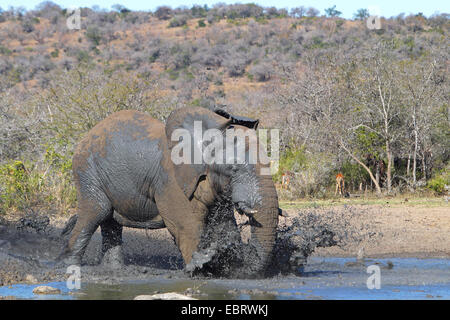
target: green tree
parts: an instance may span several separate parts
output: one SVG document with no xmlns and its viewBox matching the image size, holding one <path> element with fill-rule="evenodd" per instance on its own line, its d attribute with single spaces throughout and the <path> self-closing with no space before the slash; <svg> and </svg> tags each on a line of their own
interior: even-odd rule
<svg viewBox="0 0 450 320">
<path fill-rule="evenodd" d="M 356 13 L 354 13 L 353 18 L 356 20 L 364 20 L 370 16 L 368 9 L 360 8 L 362 9 L 358 9 Z"/>
<path fill-rule="evenodd" d="M 325 9 L 325 11 L 326 15 L 330 17 L 337 17 L 341 15 L 343 13 L 340 11 L 336 10 L 336 5 L 333 5 L 335 6 Z"/>
</svg>

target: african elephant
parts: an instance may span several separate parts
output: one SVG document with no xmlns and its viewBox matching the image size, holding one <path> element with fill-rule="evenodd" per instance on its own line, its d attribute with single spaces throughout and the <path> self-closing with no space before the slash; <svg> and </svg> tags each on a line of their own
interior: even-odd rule
<svg viewBox="0 0 450 320">
<path fill-rule="evenodd" d="M 144 113 L 131 110 L 116 112 L 100 122 L 88 132 L 76 148 L 73 158 L 73 173 L 78 199 L 77 215 L 68 224 L 62 233 L 72 233 L 65 251 L 67 264 L 79 264 L 90 239 L 97 228 L 101 227 L 103 252 L 122 244 L 122 227 L 157 229 L 167 227 L 180 250 L 188 272 L 197 268 L 191 260 L 198 247 L 208 210 L 219 196 L 226 192 L 239 213 L 249 215 L 252 237 L 259 259 L 258 265 L 252 269 L 261 274 L 268 266 L 275 240 L 279 211 L 277 194 L 270 175 L 261 175 L 259 169 L 269 166 L 259 163 L 251 164 L 246 161 L 240 164 L 214 163 L 208 164 L 203 160 L 199 163 L 173 163 L 172 152 L 178 142 L 170 139 L 177 128 L 191 133 L 193 146 L 206 143 L 194 134 L 194 121 L 200 121 L 203 130 L 217 129 L 225 136 L 225 130 L 255 130 L 259 121 L 230 115 L 222 110 L 213 111 L 203 108 L 182 108 L 172 112 L 165 124 Z"/>
</svg>

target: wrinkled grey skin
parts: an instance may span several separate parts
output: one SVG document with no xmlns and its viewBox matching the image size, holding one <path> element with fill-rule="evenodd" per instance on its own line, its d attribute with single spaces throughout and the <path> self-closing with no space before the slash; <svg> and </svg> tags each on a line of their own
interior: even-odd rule
<svg viewBox="0 0 450 320">
<path fill-rule="evenodd" d="M 274 243 L 279 210 L 276 192 L 270 176 L 261 176 L 257 173 L 262 164 L 185 164 L 175 165 L 171 160 L 171 151 L 178 142 L 170 140 L 174 130 L 181 128 L 192 131 L 194 121 L 202 121 L 203 130 L 214 128 L 223 131 L 230 128 L 251 129 L 240 125 L 232 119 L 202 108 L 183 108 L 173 112 L 165 125 L 143 113 L 129 110 L 115 113 L 102 121 L 89 132 L 76 149 L 73 160 L 73 172 L 78 195 L 78 215 L 71 218 L 62 234 L 72 233 L 64 255 L 68 264 L 79 264 L 93 232 L 100 226 L 102 235 L 102 251 L 105 252 L 122 244 L 122 226 L 155 229 L 167 227 L 180 249 L 188 271 L 193 271 L 200 266 L 192 258 L 198 247 L 203 231 L 205 219 L 210 209 L 218 199 L 229 199 L 240 213 L 249 216 L 256 250 L 259 258 L 254 269 L 254 273 L 263 273 L 269 263 Z M 117 256 L 122 256 L 116 247 Z"/>
</svg>

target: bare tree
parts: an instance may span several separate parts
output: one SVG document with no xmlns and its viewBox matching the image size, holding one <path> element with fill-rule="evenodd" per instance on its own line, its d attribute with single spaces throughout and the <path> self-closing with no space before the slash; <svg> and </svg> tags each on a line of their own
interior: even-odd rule
<svg viewBox="0 0 450 320">
<path fill-rule="evenodd" d="M 403 118 L 404 110 L 401 100 L 401 93 L 399 88 L 398 79 L 399 72 L 397 60 L 388 44 L 380 42 L 375 49 L 363 58 L 361 72 L 355 80 L 356 84 L 353 88 L 353 102 L 356 106 L 360 104 L 360 123 L 352 127 L 353 130 L 363 128 L 381 138 L 384 143 L 384 151 L 386 155 L 387 161 L 386 181 L 388 194 L 392 188 L 393 147 L 398 141 L 402 133 L 400 129 Z"/>
<path fill-rule="evenodd" d="M 315 17 L 319 15 L 320 11 L 313 7 L 309 7 L 306 13 L 307 16 L 310 17 Z"/>
<path fill-rule="evenodd" d="M 303 6 L 298 6 L 300 7 L 296 7 L 292 8 L 290 12 L 291 16 L 295 17 L 296 18 L 301 18 L 305 16 L 307 11 L 307 9 Z"/>
<path fill-rule="evenodd" d="M 419 151 L 421 152 L 422 164 L 422 177 L 426 182 L 427 176 L 427 156 L 431 152 L 432 146 L 431 135 L 432 129 L 436 124 L 440 115 L 437 111 L 443 100 L 445 73 L 444 64 L 432 55 L 418 60 L 406 61 L 402 66 L 401 78 L 400 82 L 403 86 L 404 94 L 404 103 L 408 106 L 410 117 L 408 117 L 413 138 L 412 163 L 412 183 L 414 187 L 417 183 L 417 163 Z"/>
</svg>

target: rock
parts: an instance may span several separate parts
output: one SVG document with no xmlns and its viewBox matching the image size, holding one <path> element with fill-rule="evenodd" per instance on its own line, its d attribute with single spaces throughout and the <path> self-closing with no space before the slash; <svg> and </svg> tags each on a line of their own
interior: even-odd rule
<svg viewBox="0 0 450 320">
<path fill-rule="evenodd" d="M 187 288 L 184 292 L 185 295 L 189 296 L 196 295 L 200 295 L 201 293 L 201 291 L 197 289 L 189 288 Z"/>
<path fill-rule="evenodd" d="M 171 293 L 166 293 L 150 295 L 140 295 L 135 297 L 134 300 L 197 300 L 197 299 L 184 295 L 173 292 L 169 292 Z"/>
<path fill-rule="evenodd" d="M 48 286 L 39 286 L 34 289 L 33 288 L 33 293 L 36 294 L 61 294 L 61 292 L 59 289 Z"/>
<path fill-rule="evenodd" d="M 34 284 L 38 282 L 36 278 L 32 275 L 31 274 L 27 274 L 25 277 L 25 282 L 29 283 Z"/>
</svg>

